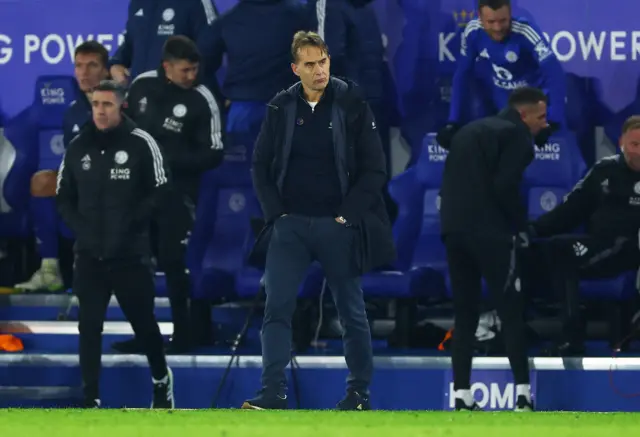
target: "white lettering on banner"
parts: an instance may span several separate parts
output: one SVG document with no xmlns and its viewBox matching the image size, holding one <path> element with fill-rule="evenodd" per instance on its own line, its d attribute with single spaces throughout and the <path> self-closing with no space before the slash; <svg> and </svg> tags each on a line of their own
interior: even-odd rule
<svg viewBox="0 0 640 437">
<path fill-rule="evenodd" d="M 11 38 L 6 35 L 0 34 L 0 65 L 4 65 L 11 61 L 13 53 L 13 50 L 11 46 L 12 42 Z"/>
<path fill-rule="evenodd" d="M 129 180 L 130 178 L 130 169 L 126 168 L 112 168 L 110 171 L 110 176 L 111 180 Z"/>
<path fill-rule="evenodd" d="M 440 33 L 438 38 L 439 52 L 439 62 L 450 61 L 455 63 L 455 58 L 452 53 L 448 47 L 448 44 L 453 40 L 456 35 L 455 33 L 447 33 L 449 34 Z"/>
<path fill-rule="evenodd" d="M 567 30 L 561 30 L 553 34 L 543 33 L 556 56 L 562 62 L 567 62 L 577 58 L 584 60 L 610 61 L 621 62 L 630 60 L 635 61 L 640 59 L 640 31 L 622 31 L 618 30 L 595 32 L 571 32 Z M 456 34 L 452 33 L 440 33 L 438 41 L 439 47 L 439 62 L 456 62 L 453 53 L 458 52 L 457 48 L 451 46 Z"/>
<path fill-rule="evenodd" d="M 561 146 L 557 143 L 548 143 L 541 147 L 536 145 L 535 146 L 535 159 L 538 160 L 554 161 L 558 161 L 560 158 Z"/>
<path fill-rule="evenodd" d="M 504 389 L 501 389 L 500 384 L 496 383 L 487 384 L 478 382 L 471 385 L 471 393 L 480 407 L 486 409 L 513 409 L 515 406 L 515 385 L 511 383 L 504 384 Z M 449 405 L 452 410 L 455 406 L 455 394 L 454 385 L 452 381 L 449 388 Z"/>
<path fill-rule="evenodd" d="M 447 159 L 448 152 L 447 150 L 436 144 L 430 144 L 427 148 L 430 163 L 431 162 L 443 162 Z"/>
<path fill-rule="evenodd" d="M 62 34 L 48 34 L 43 38 L 34 34 L 26 34 L 24 37 L 24 63 L 29 64 L 35 61 L 36 54 L 38 55 L 48 64 L 54 65 L 62 62 L 65 57 L 72 63 L 74 54 L 76 47 L 85 42 L 94 40 L 104 45 L 108 51 L 112 51 L 114 40 L 117 40 L 117 46 L 121 45 L 125 39 L 123 34 L 115 36 L 114 34 L 80 35 Z M 0 64 L 3 52 L 0 48 Z M 0 34 L 0 42 L 4 42 L 2 36 Z"/>
</svg>

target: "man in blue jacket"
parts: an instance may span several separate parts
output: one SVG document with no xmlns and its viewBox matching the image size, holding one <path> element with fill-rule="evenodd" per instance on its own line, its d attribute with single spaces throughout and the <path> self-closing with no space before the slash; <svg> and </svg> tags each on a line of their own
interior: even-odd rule
<svg viewBox="0 0 640 437">
<path fill-rule="evenodd" d="M 140 73 L 156 69 L 160 65 L 162 54 L 162 47 L 169 36 L 176 35 L 183 35 L 195 41 L 202 53 L 206 53 L 205 41 L 211 26 L 219 15 L 212 0 L 131 0 L 129 6 L 125 37 L 124 41 L 112 58 L 110 72 L 113 79 L 121 83 L 128 83 Z M 214 75 L 208 70 L 203 73 L 203 82 L 212 89 L 217 88 L 217 82 Z"/>
<path fill-rule="evenodd" d="M 370 269 L 391 263 L 396 256 L 391 229 L 381 192 L 387 179 L 383 152 L 372 112 L 355 85 L 329 76 L 330 63 L 327 46 L 316 33 L 297 32 L 292 45 L 292 68 L 301 81 L 271 100 L 253 155 L 252 176 L 255 190 L 267 224 L 254 248 L 252 262 L 257 262 L 258 255 L 266 254 L 265 283 L 266 301 L 262 331 L 262 352 L 263 358 L 262 387 L 257 397 L 243 403 L 243 409 L 285 409 L 287 405 L 285 369 L 291 359 L 292 321 L 299 286 L 313 260 L 321 264 L 331 290 L 344 328 L 343 341 L 349 371 L 347 396 L 337 404 L 340 410 L 365 410 L 370 408 L 368 391 L 373 369 L 371 338 L 359 276 Z"/>
<path fill-rule="evenodd" d="M 536 24 L 527 19 L 511 17 L 511 0 L 479 0 L 478 7 L 479 19 L 470 20 L 461 37 L 461 49 L 452 85 L 449 123 L 440 133 L 438 140 L 441 144 L 448 143 L 460 124 L 465 121 L 460 119 L 462 110 L 470 103 L 469 89 L 472 82 L 476 79 L 482 88 L 487 90 L 493 108 L 488 108 L 488 113 L 496 113 L 498 109 L 506 106 L 510 94 L 514 89 L 527 86 L 543 89 L 548 96 L 549 106 L 548 120 L 552 128 L 558 128 L 566 125 L 565 110 L 566 88 L 566 79 L 562 68 L 545 37 Z M 547 136 L 552 132 L 548 129 L 541 134 Z"/>
</svg>

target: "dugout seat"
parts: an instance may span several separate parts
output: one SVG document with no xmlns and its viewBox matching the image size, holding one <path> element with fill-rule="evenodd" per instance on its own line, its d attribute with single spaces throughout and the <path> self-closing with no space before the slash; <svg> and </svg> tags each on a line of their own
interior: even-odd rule
<svg viewBox="0 0 640 437">
<path fill-rule="evenodd" d="M 393 226 L 393 233 L 397 254 L 397 258 L 393 265 L 364 275 L 362 279 L 362 287 L 366 296 L 394 297 L 399 298 L 414 296 L 421 293 L 428 294 L 427 274 L 418 270 L 412 270 L 413 255 L 417 244 L 421 225 L 421 217 L 424 187 L 417 178 L 417 167 L 412 167 L 390 181 L 388 185 L 389 194 L 398 206 L 398 215 Z"/>
<path fill-rule="evenodd" d="M 15 238 L 22 239 L 28 237 L 33 233 L 29 216 L 30 184 L 30 178 L 37 168 L 37 137 L 29 115 L 30 110 L 28 109 L 13 118 L 5 121 L 5 125 L 0 136 L 0 238 Z"/>
<path fill-rule="evenodd" d="M 235 274 L 243 266 L 243 244 L 250 227 L 251 210 L 246 206 L 255 201 L 251 186 L 232 186 L 226 183 L 223 174 L 218 174 L 218 169 L 205 173 L 202 179 L 200 195 L 196 212 L 196 218 L 191 235 L 187 252 L 187 263 L 192 275 L 193 288 L 192 293 L 195 298 L 207 298 L 216 302 L 225 300 L 235 295 Z"/>
<path fill-rule="evenodd" d="M 524 185 L 528 187 L 548 187 L 563 188 L 568 190 L 572 188 L 579 179 L 583 176 L 586 171 L 586 166 L 578 147 L 575 135 L 569 131 L 564 131 L 554 134 L 544 146 L 535 146 L 535 156 L 533 161 L 526 170 L 524 177 Z"/>
<path fill-rule="evenodd" d="M 70 76 L 42 76 L 37 79 L 32 114 L 32 122 L 37 126 L 38 144 L 37 158 L 38 162 L 37 170 L 58 169 L 65 153 L 63 130 L 63 123 L 65 114 L 71 104 L 81 92 L 74 77 Z M 57 225 L 61 234 L 67 238 L 73 238 L 73 234 L 62 220 L 57 220 Z M 51 203 L 49 207 L 55 211 L 55 207 L 51 199 L 32 199 L 40 204 Z M 34 202 L 32 214 L 40 213 L 42 206 L 38 208 Z M 55 220 L 56 214 L 50 217 Z"/>
</svg>

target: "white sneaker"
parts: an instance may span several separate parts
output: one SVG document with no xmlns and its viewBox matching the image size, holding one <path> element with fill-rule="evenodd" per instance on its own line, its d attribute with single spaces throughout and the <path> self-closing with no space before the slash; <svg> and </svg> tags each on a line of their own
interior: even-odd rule
<svg viewBox="0 0 640 437">
<path fill-rule="evenodd" d="M 62 290 L 64 288 L 64 284 L 61 275 L 57 269 L 41 268 L 36 271 L 28 281 L 15 285 L 15 288 L 22 291 L 43 291 L 54 292 Z"/>
</svg>

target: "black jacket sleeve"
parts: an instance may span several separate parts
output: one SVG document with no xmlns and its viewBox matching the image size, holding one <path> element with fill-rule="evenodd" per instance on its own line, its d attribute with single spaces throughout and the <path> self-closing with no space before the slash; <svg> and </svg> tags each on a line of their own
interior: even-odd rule
<svg viewBox="0 0 640 437">
<path fill-rule="evenodd" d="M 144 179 L 146 182 L 146 195 L 132 212 L 132 226 L 137 227 L 142 226 L 149 222 L 154 214 L 165 198 L 165 194 L 168 187 L 168 170 L 160 148 L 154 139 L 148 134 L 139 136 L 141 144 L 142 164 Z"/>
<path fill-rule="evenodd" d="M 196 89 L 206 102 L 203 109 L 198 112 L 198 116 L 196 130 L 192 137 L 194 143 L 181 148 L 176 148 L 172 149 L 171 154 L 167 153 L 167 159 L 171 168 L 181 172 L 190 172 L 199 173 L 216 168 L 221 162 L 223 158 L 223 152 L 222 127 L 219 107 L 213 95 L 208 88 L 203 85 L 198 85 Z"/>
<path fill-rule="evenodd" d="M 132 82 L 128 89 L 126 98 L 124 106 L 124 113 L 129 117 L 135 122 L 138 114 L 140 95 L 144 92 L 143 88 L 145 79 L 136 78 Z"/>
<path fill-rule="evenodd" d="M 252 158 L 252 166 L 251 171 L 254 188 L 262 209 L 265 221 L 269 223 L 273 221 L 285 213 L 281 198 L 277 186 L 277 182 L 274 178 L 271 171 L 275 156 L 274 132 L 278 114 L 277 115 L 278 108 L 268 104 L 266 115 L 261 126 L 260 132 L 256 141 Z"/>
<path fill-rule="evenodd" d="M 517 128 L 504 132 L 500 142 L 501 149 L 495 175 L 493 179 L 494 192 L 499 206 L 517 231 L 525 231 L 527 227 L 527 211 L 525 203 L 520 191 L 521 184 L 525 170 L 534 158 L 533 142 L 530 136 L 521 129 Z"/>
<path fill-rule="evenodd" d="M 56 194 L 56 201 L 58 211 L 63 220 L 76 235 L 80 234 L 84 222 L 78 210 L 78 196 L 77 185 L 69 159 L 69 150 L 64 156 L 59 168 L 57 177 Z"/>
<path fill-rule="evenodd" d="M 355 140 L 355 156 L 356 164 L 355 175 L 350 175 L 351 186 L 338 211 L 338 215 L 343 217 L 349 223 L 359 223 L 365 214 L 380 197 L 383 188 L 387 180 L 386 161 L 382 145 L 373 114 L 368 104 L 364 100 L 361 104 L 361 113 L 359 117 L 359 127 Z"/>
<path fill-rule="evenodd" d="M 597 205 L 598 201 L 600 185 L 599 167 L 597 163 L 586 175 L 586 176 L 575 185 L 573 189 L 565 198 L 564 202 L 552 210 L 541 216 L 531 224 L 537 237 L 547 237 L 572 231 L 589 219 Z"/>
</svg>

